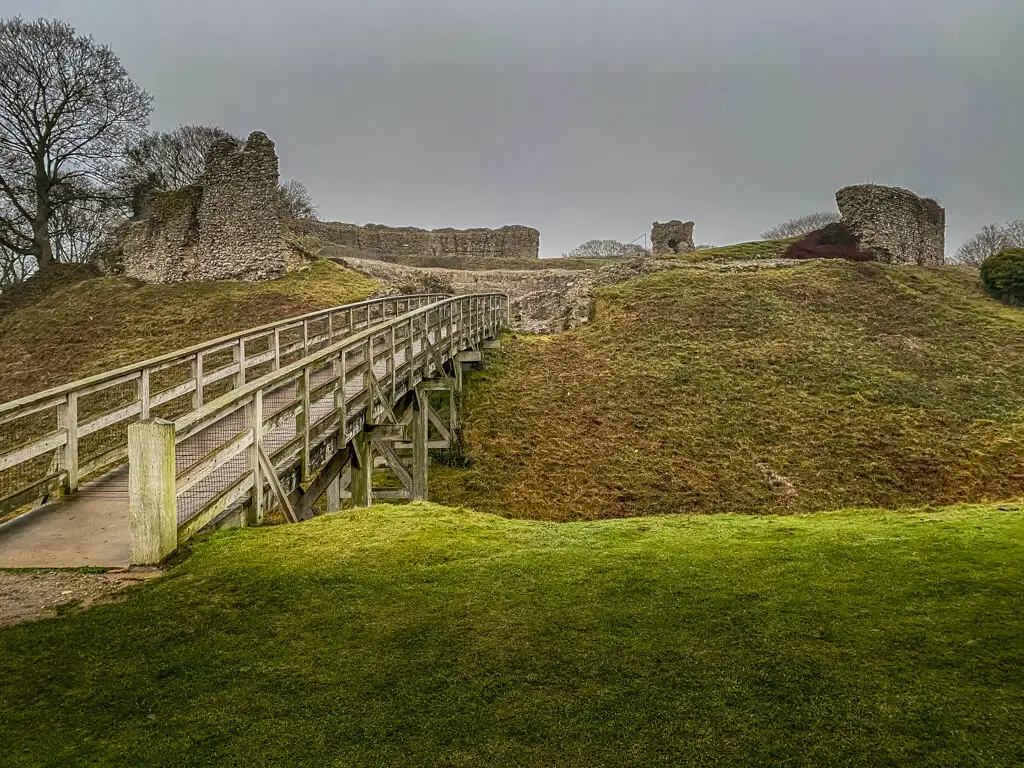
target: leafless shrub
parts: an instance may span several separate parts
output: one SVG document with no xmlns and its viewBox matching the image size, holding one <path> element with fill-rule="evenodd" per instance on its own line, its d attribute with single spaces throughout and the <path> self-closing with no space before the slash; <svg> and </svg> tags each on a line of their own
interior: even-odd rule
<svg viewBox="0 0 1024 768">
<path fill-rule="evenodd" d="M 1019 248 L 1024 247 L 1024 219 L 1009 222 L 1005 225 L 995 224 L 985 226 L 977 233 L 964 242 L 954 255 L 953 260 L 960 263 L 979 267 L 986 258 L 1009 248 Z"/>
<path fill-rule="evenodd" d="M 649 251 L 636 244 L 625 244 L 615 240 L 608 239 L 604 240 L 594 239 L 579 245 L 567 254 L 565 258 L 619 258 L 649 255 Z"/>
<path fill-rule="evenodd" d="M 839 221 L 840 217 L 838 213 L 829 211 L 824 211 L 804 215 L 784 222 L 763 232 L 761 236 L 763 240 L 775 240 L 795 237 L 807 234 Z"/>
</svg>

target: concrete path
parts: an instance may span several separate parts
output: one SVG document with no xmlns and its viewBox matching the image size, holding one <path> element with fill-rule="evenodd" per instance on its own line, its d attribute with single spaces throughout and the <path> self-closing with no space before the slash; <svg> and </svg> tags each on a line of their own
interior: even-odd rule
<svg viewBox="0 0 1024 768">
<path fill-rule="evenodd" d="M 79 493 L 39 508 L 0 526 L 0 568 L 71 568 L 87 566 L 108 567 L 126 567 L 129 563 L 127 464 L 83 486 Z"/>
</svg>

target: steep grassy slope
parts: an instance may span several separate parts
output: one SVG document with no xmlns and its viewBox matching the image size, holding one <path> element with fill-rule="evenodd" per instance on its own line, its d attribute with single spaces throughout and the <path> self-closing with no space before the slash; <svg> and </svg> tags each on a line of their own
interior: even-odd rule
<svg viewBox="0 0 1024 768">
<path fill-rule="evenodd" d="M 718 516 L 553 525 L 415 505 L 353 511 L 300 525 L 230 531 L 200 542 L 189 561 L 119 603 L 56 619 L 0 630 L 0 762 L 5 766 L 494 766 L 1011 766 L 1024 762 L 1024 604 L 1024 517 L 1020 509 L 949 509 L 931 513 L 846 512 L 789 519 Z"/>
<path fill-rule="evenodd" d="M 144 285 L 123 278 L 101 277 L 78 280 L 37 292 L 29 285 L 30 300 L 0 315 L 0 401 L 6 401 L 89 375 L 251 327 L 324 308 L 362 300 L 376 290 L 375 282 L 325 261 L 316 261 L 310 266 L 273 281 L 258 283 L 222 281 L 168 285 Z"/>
<path fill-rule="evenodd" d="M 890 507 L 1013 498 L 1024 496 L 1024 313 L 986 297 L 973 271 L 830 262 L 812 262 L 792 268 L 733 273 L 683 269 L 640 278 L 603 290 L 595 324 L 561 336 L 509 338 L 499 363 L 477 380 L 468 393 L 467 437 L 476 464 L 469 470 L 437 470 L 431 480 L 435 499 L 507 515 L 563 520 L 685 512 L 803 512 L 859 505 Z"/>
</svg>

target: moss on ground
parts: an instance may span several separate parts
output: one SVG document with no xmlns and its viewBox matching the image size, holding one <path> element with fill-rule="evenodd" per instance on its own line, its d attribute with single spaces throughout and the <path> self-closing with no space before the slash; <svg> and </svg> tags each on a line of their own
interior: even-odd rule
<svg viewBox="0 0 1024 768">
<path fill-rule="evenodd" d="M 45 292 L 31 294 L 32 301 L 0 314 L 0 401 L 6 401 L 80 378 L 252 327 L 312 311 L 365 299 L 378 287 L 373 281 L 326 261 L 319 260 L 278 280 L 262 282 L 217 281 L 146 286 L 125 278 L 99 277 L 70 279 L 64 284 L 47 286 Z"/>
<path fill-rule="evenodd" d="M 904 513 L 855 511 L 797 518 L 681 517 L 561 525 L 509 520 L 420 504 L 334 514 L 306 524 L 225 532 L 198 542 L 192 557 L 166 577 L 129 591 L 122 602 L 0 631 L 0 742 L 5 766 L 111 765 L 152 766 L 621 766 L 1010 766 L 1024 762 L 1024 591 L 1024 515 L 1020 509 L 966 508 Z"/>
<path fill-rule="evenodd" d="M 987 297 L 974 273 L 954 268 L 920 268 L 828 261 L 789 268 L 727 273 L 686 268 L 650 275 L 603 289 L 594 324 L 557 337 L 509 337 L 493 369 L 476 377 L 467 394 L 466 434 L 475 464 L 469 470 L 435 469 L 430 492 L 435 500 L 505 515 L 555 520 L 603 518 L 685 512 L 787 513 L 865 505 L 890 507 L 1021 498 L 1024 490 L 1024 313 Z"/>
</svg>

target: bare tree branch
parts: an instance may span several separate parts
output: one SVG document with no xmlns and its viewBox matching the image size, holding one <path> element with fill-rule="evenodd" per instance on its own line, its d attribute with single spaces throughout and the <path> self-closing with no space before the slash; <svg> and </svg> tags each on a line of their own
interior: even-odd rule
<svg viewBox="0 0 1024 768">
<path fill-rule="evenodd" d="M 952 259 L 959 263 L 975 266 L 979 266 L 990 256 L 1001 252 L 1009 248 L 1017 248 L 1024 247 L 1024 219 L 1012 221 L 1004 225 L 997 224 L 987 225 L 961 245 Z"/>
<path fill-rule="evenodd" d="M 615 240 L 607 240 L 595 239 L 586 242 L 576 247 L 565 256 L 569 258 L 617 258 L 650 255 L 648 251 L 639 245 L 631 244 L 625 244 Z"/>
<path fill-rule="evenodd" d="M 29 22 L 17 17 L 0 21 L 0 165 L 0 241 L 9 249 L 20 253 L 26 247 L 40 269 L 61 258 L 72 258 L 67 237 L 79 242 L 94 235 L 70 231 L 75 226 L 85 226 L 90 219 L 82 211 L 103 196 L 125 158 L 127 148 L 139 138 L 148 122 L 152 98 L 132 81 L 112 51 L 62 21 L 43 19 Z"/>
<path fill-rule="evenodd" d="M 280 207 L 285 214 L 295 219 L 317 219 L 318 213 L 318 208 L 307 188 L 300 181 L 292 179 L 280 184 L 278 191 L 278 198 Z"/>
<path fill-rule="evenodd" d="M 795 237 L 813 232 L 826 226 L 840 221 L 840 216 L 837 212 L 823 211 L 804 215 L 782 223 L 765 231 L 761 236 L 763 240 L 774 240 Z"/>
</svg>

